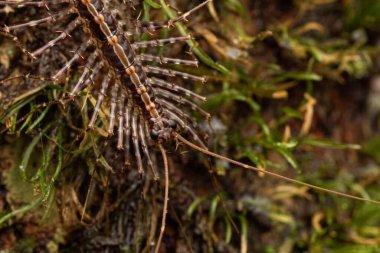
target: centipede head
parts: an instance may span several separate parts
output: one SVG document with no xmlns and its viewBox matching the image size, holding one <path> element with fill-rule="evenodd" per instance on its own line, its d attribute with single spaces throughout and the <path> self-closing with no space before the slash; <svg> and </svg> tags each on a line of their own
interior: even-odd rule
<svg viewBox="0 0 380 253">
<path fill-rule="evenodd" d="M 177 123 L 171 119 L 161 118 L 160 122 L 156 120 L 154 121 L 152 129 L 150 133 L 152 139 L 156 141 L 163 142 L 165 142 L 171 139 L 172 139 L 173 133 L 175 133 L 177 129 Z"/>
</svg>

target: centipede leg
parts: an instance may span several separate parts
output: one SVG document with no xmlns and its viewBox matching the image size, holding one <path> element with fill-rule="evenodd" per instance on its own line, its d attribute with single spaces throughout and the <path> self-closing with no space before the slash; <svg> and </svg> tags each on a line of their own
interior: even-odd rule
<svg viewBox="0 0 380 253">
<path fill-rule="evenodd" d="M 137 163 L 138 171 L 139 174 L 143 176 L 144 172 L 142 161 L 139 144 L 138 131 L 138 126 L 137 128 L 138 122 L 137 124 L 139 114 L 137 110 L 133 113 L 132 120 L 132 140 L 134 147 L 135 155 Z"/>
<path fill-rule="evenodd" d="M 150 66 L 145 66 L 144 69 L 147 73 L 151 73 L 156 74 L 163 75 L 167 76 L 172 77 L 178 76 L 184 78 L 182 79 L 187 79 L 195 81 L 199 81 L 203 83 L 206 82 L 206 78 L 197 76 L 182 72 L 169 69 L 162 68 L 158 67 Z"/>
<path fill-rule="evenodd" d="M 108 88 L 111 79 L 111 75 L 109 72 L 108 75 L 103 79 L 102 83 L 102 87 L 100 92 L 99 93 L 95 108 L 91 119 L 89 124 L 89 128 L 93 128 L 97 119 L 100 108 Z"/>
<path fill-rule="evenodd" d="M 125 120 L 125 159 L 125 163 L 126 165 L 130 165 L 131 146 L 130 147 L 131 135 L 131 125 L 132 111 L 132 107 L 130 103 L 129 102 L 125 110 L 125 116 L 124 114 Z"/>
<path fill-rule="evenodd" d="M 111 105 L 110 112 L 110 119 L 109 123 L 108 132 L 110 135 L 114 135 L 113 134 L 115 122 L 116 107 L 118 94 L 119 86 L 120 88 L 119 83 L 116 82 L 111 91 L 111 100 L 110 107 Z"/>
<path fill-rule="evenodd" d="M 43 1 L 0 1 L 0 6 L 4 6 L 6 5 L 19 7 L 30 6 L 42 7 L 48 4 L 55 4 L 66 3 L 70 1 L 68 0 L 45 0 Z"/>
<path fill-rule="evenodd" d="M 61 40 L 62 40 L 69 36 L 69 33 L 74 30 L 77 26 L 79 22 L 76 18 L 75 20 L 70 23 L 67 27 L 59 36 L 52 40 L 47 43 L 47 44 L 36 50 L 31 54 L 35 57 L 36 57 L 41 54 L 46 50 L 54 46 L 58 42 Z"/>
<path fill-rule="evenodd" d="M 166 98 L 187 106 L 191 108 L 193 110 L 199 113 L 205 117 L 207 119 L 208 119 L 212 116 L 194 103 L 187 99 L 181 96 L 176 95 L 168 91 L 158 88 L 156 88 L 155 91 L 157 96 L 160 97 Z"/>
<path fill-rule="evenodd" d="M 175 37 L 163 39 L 147 40 L 149 41 L 134 42 L 132 45 L 132 46 L 135 50 L 143 48 L 147 48 L 164 46 L 168 44 L 172 44 L 176 43 L 183 42 L 190 40 L 192 37 L 191 35 L 187 35 L 189 36 Z"/>
<path fill-rule="evenodd" d="M 155 62 L 161 64 L 172 64 L 189 66 L 193 66 L 197 67 L 198 65 L 198 61 L 194 60 L 184 60 L 175 58 L 171 58 L 160 56 L 156 56 L 148 54 L 141 54 L 137 56 L 138 59 L 142 61 Z"/>
<path fill-rule="evenodd" d="M 57 81 L 59 77 L 73 65 L 81 56 L 81 55 L 87 48 L 91 43 L 90 44 L 88 40 L 88 42 L 82 43 L 73 57 L 59 70 L 57 72 L 52 78 L 54 81 Z"/>
<path fill-rule="evenodd" d="M 168 82 L 161 79 L 155 78 L 150 78 L 149 81 L 154 87 L 158 87 L 166 89 L 179 93 L 181 93 L 189 97 L 195 98 L 203 102 L 207 101 L 206 97 L 201 96 L 198 94 L 192 91 L 177 85 L 173 83 L 168 83 Z"/>
<path fill-rule="evenodd" d="M 88 79 L 86 80 L 83 86 L 83 89 L 89 86 L 91 85 L 89 84 L 92 84 L 97 76 L 98 74 L 99 76 L 99 71 L 101 70 L 103 66 L 103 62 L 100 62 L 99 64 L 98 62 L 92 70 L 92 72 Z"/>
<path fill-rule="evenodd" d="M 34 20 L 29 22 L 15 25 L 9 26 L 5 26 L 4 28 L 5 32 L 9 32 L 14 30 L 21 29 L 27 27 L 31 27 L 36 26 L 40 24 L 50 22 L 54 22 L 59 19 L 64 17 L 72 10 L 68 10 L 61 12 L 38 20 Z"/>
<path fill-rule="evenodd" d="M 192 137 L 202 148 L 207 149 L 206 145 L 204 143 L 201 139 L 197 134 L 193 127 L 190 126 L 184 122 L 181 118 L 171 111 L 169 110 L 164 110 L 168 115 L 169 117 L 175 121 L 185 130 L 189 132 L 192 136 Z"/>
<path fill-rule="evenodd" d="M 145 134 L 144 127 L 144 123 L 141 117 L 140 119 L 139 130 L 141 142 L 141 146 L 147 160 L 147 163 L 150 168 L 151 168 L 153 175 L 154 180 L 156 181 L 160 178 L 159 177 L 151 159 L 151 157 L 148 148 Z"/>
<path fill-rule="evenodd" d="M 118 102 L 118 132 L 117 149 L 121 150 L 122 148 L 123 150 L 123 144 L 124 130 L 123 132 L 124 126 L 124 121 L 123 123 L 124 117 L 123 111 L 125 99 L 124 95 L 123 97 L 122 95 L 120 99 Z"/>
<path fill-rule="evenodd" d="M 34 60 L 36 59 L 32 53 L 28 51 L 24 45 L 22 45 L 22 44 L 18 38 L 18 37 L 8 32 L 4 31 L 0 28 L 0 35 L 7 37 L 15 42 L 18 48 L 26 55 L 31 59 Z"/>
<path fill-rule="evenodd" d="M 85 66 L 84 70 L 81 76 L 75 86 L 70 93 L 71 98 L 72 97 L 74 97 L 83 89 L 83 85 L 85 82 L 85 80 L 89 74 L 97 57 L 97 53 L 95 51 L 90 57 L 88 60 L 88 61 Z"/>
</svg>

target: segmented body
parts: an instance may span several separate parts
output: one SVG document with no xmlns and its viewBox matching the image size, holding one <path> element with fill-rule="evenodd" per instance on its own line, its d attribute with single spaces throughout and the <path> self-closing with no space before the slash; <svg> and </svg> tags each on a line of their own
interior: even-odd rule
<svg viewBox="0 0 380 253">
<path fill-rule="evenodd" d="M 152 55 L 138 52 L 141 48 L 154 47 L 190 40 L 191 36 L 178 37 L 136 42 L 130 41 L 125 30 L 125 25 L 113 11 L 109 9 L 109 2 L 102 0 L 47 0 L 26 2 L 0 1 L 0 5 L 10 4 L 18 6 L 36 6 L 40 8 L 46 7 L 55 10 L 62 9 L 46 17 L 21 24 L 9 25 L 4 29 L 7 34 L 14 34 L 18 31 L 29 27 L 42 25 L 48 22 L 58 22 L 63 18 L 67 24 L 64 31 L 59 35 L 32 52 L 29 56 L 36 59 L 50 53 L 56 45 L 64 43 L 66 39 L 79 30 L 83 31 L 87 38 L 77 47 L 74 54 L 65 63 L 61 68 L 52 73 L 48 73 L 56 83 L 61 83 L 63 79 L 71 68 L 84 59 L 84 68 L 79 78 L 76 82 L 69 78 L 73 84 L 69 96 L 73 98 L 85 89 L 92 91 L 92 95 L 98 98 L 88 127 L 93 128 L 98 124 L 98 115 L 101 109 L 108 104 L 109 112 L 109 125 L 105 127 L 111 136 L 117 127 L 117 149 L 125 149 L 127 165 L 131 162 L 129 154 L 133 149 L 135 159 L 139 172 L 143 174 L 144 168 L 143 157 L 157 179 L 157 175 L 150 157 L 149 144 L 170 140 L 175 132 L 188 132 L 197 143 L 205 147 L 194 126 L 194 122 L 191 117 L 176 104 L 181 104 L 209 118 L 209 115 L 185 96 L 203 101 L 205 98 L 185 88 L 156 77 L 150 75 L 177 76 L 191 80 L 205 82 L 204 78 L 174 70 L 149 65 L 148 62 L 155 62 L 159 64 L 178 64 L 190 66 L 197 66 L 197 62 L 193 60 L 185 60 Z M 191 13 L 204 5 L 207 1 L 178 18 L 167 22 L 154 22 L 140 23 L 136 21 L 135 26 L 130 29 L 139 33 L 148 32 L 153 32 L 159 29 L 171 26 L 175 23 L 184 20 Z M 98 91 L 92 86 L 99 86 Z"/>
</svg>

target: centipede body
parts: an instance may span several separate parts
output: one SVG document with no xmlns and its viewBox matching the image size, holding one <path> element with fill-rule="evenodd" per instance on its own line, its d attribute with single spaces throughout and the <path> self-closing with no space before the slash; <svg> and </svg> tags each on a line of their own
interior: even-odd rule
<svg viewBox="0 0 380 253">
<path fill-rule="evenodd" d="M 199 64 L 195 59 L 180 59 L 154 55 L 140 51 L 144 49 L 170 45 L 176 43 L 182 43 L 192 39 L 191 35 L 143 41 L 136 39 L 136 35 L 140 36 L 145 33 L 153 33 L 163 28 L 169 28 L 178 22 L 183 21 L 193 12 L 205 5 L 208 1 L 196 5 L 193 9 L 181 15 L 176 19 L 163 22 L 142 22 L 138 20 L 131 22 L 124 22 L 118 13 L 113 8 L 115 3 L 102 0 L 47 0 L 43 1 L 0 1 L 0 5 L 9 5 L 18 7 L 44 9 L 48 15 L 23 22 L 14 24 L 7 24 L 3 28 L 3 33 L 10 35 L 17 39 L 18 34 L 32 28 L 47 27 L 58 31 L 52 39 L 25 48 L 30 58 L 46 63 L 46 58 L 55 53 L 57 48 L 65 48 L 67 40 L 75 40 L 75 46 L 71 45 L 65 61 L 59 63 L 56 69 L 41 67 L 39 75 L 48 77 L 58 84 L 65 82 L 70 83 L 68 97 L 74 99 L 84 90 L 88 90 L 97 99 L 88 126 L 91 129 L 102 123 L 98 120 L 99 112 L 104 109 L 109 111 L 108 126 L 102 126 L 110 136 L 115 134 L 117 138 L 116 148 L 125 152 L 125 165 L 135 164 L 140 174 L 145 171 L 145 167 L 149 167 L 157 180 L 158 174 L 150 156 L 151 149 L 155 144 L 171 140 L 175 132 L 186 132 L 196 142 L 205 148 L 202 139 L 196 128 L 196 122 L 184 107 L 194 111 L 207 118 L 209 114 L 201 109 L 195 101 L 204 101 L 205 98 L 188 89 L 158 76 L 177 77 L 198 82 L 205 82 L 205 78 L 168 68 L 160 65 L 172 64 L 195 67 Z M 71 70 L 79 65 L 81 70 L 77 78 L 70 76 Z M 127 4 L 132 12 L 135 7 L 130 0 Z M 133 152 L 133 158 L 128 154 Z"/>
</svg>

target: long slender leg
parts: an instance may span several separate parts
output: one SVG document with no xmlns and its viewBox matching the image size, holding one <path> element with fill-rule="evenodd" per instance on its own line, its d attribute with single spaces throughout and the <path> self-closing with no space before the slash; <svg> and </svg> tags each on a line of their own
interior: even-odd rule
<svg viewBox="0 0 380 253">
<path fill-rule="evenodd" d="M 92 115 L 92 117 L 89 124 L 89 128 L 93 128 L 95 124 L 100 108 L 108 88 L 111 79 L 111 75 L 109 72 L 105 78 L 104 78 L 102 82 L 102 86 L 101 90 L 98 95 L 98 97 L 94 111 Z"/>
<path fill-rule="evenodd" d="M 174 91 L 180 93 L 180 92 L 189 97 L 192 97 L 200 100 L 203 102 L 207 101 L 206 97 L 201 96 L 198 94 L 192 91 L 185 88 L 179 86 L 173 83 L 170 83 L 161 79 L 155 78 L 150 78 L 149 80 L 150 82 L 153 86 L 171 90 L 172 91 Z"/>
<path fill-rule="evenodd" d="M 156 101 L 165 108 L 171 111 L 172 111 L 178 115 L 181 119 L 185 119 L 192 124 L 192 126 L 196 127 L 197 124 L 196 123 L 192 117 L 183 111 L 173 104 L 165 100 L 164 100 L 157 98 Z"/>
<path fill-rule="evenodd" d="M 124 149 L 123 148 L 123 144 L 124 130 L 123 132 L 124 126 L 124 121 L 123 123 L 124 117 L 123 111 L 124 107 L 125 97 L 123 96 L 122 95 L 120 99 L 118 102 L 118 135 L 117 148 L 120 150 Z"/>
<path fill-rule="evenodd" d="M 164 57 L 160 56 L 156 56 L 148 54 L 141 54 L 137 56 L 138 59 L 142 61 L 156 62 L 160 64 L 168 64 L 170 63 L 179 65 L 194 66 L 198 67 L 198 61 L 190 60 L 185 60 L 173 58 Z"/>
<path fill-rule="evenodd" d="M 26 55 L 31 59 L 33 60 L 37 59 L 32 55 L 32 53 L 28 51 L 25 47 L 20 41 L 17 36 L 14 35 L 8 32 L 7 32 L 0 28 L 0 35 L 2 35 L 9 38 L 14 41 L 19 49 Z"/>
<path fill-rule="evenodd" d="M 161 29 L 170 27 L 179 22 L 186 21 L 186 18 L 194 12 L 206 5 L 208 3 L 212 1 L 213 0 L 206 0 L 206 1 L 202 3 L 190 10 L 175 19 L 171 19 L 165 22 L 141 22 L 137 24 L 142 31 L 153 32 Z"/>
<path fill-rule="evenodd" d="M 151 159 L 146 140 L 145 132 L 144 130 L 145 126 L 142 118 L 140 118 L 139 130 L 141 142 L 141 146 L 147 160 L 147 163 L 150 168 L 151 168 L 153 175 L 155 181 L 156 181 L 160 178 L 159 177 Z"/>
<path fill-rule="evenodd" d="M 85 80 L 90 72 L 98 55 L 97 56 L 97 52 L 96 51 L 92 53 L 88 60 L 86 64 L 83 72 L 81 76 L 75 86 L 70 93 L 71 98 L 72 97 L 74 97 L 82 90 L 83 86 L 83 83 L 85 83 Z"/>
<path fill-rule="evenodd" d="M 120 86 L 119 83 L 116 82 L 111 91 L 111 101 L 110 106 L 111 104 L 110 113 L 110 120 L 109 124 L 108 133 L 111 135 L 113 135 L 114 128 L 115 122 L 116 107 L 117 101 L 118 91 Z"/>
<path fill-rule="evenodd" d="M 174 101 L 187 106 L 191 108 L 193 110 L 199 113 L 208 119 L 212 116 L 194 103 L 181 96 L 177 95 L 165 90 L 158 88 L 157 89 L 156 87 L 155 92 L 158 97 L 163 97 Z"/>
<path fill-rule="evenodd" d="M 168 115 L 172 119 L 178 123 L 182 128 L 190 133 L 195 141 L 198 142 L 199 145 L 204 148 L 207 149 L 206 145 L 204 143 L 192 127 L 187 124 L 180 118 L 176 114 L 169 110 L 164 110 Z"/>
<path fill-rule="evenodd" d="M 125 151 L 125 163 L 126 165 L 130 165 L 131 146 L 130 147 L 131 137 L 131 125 L 132 111 L 132 107 L 130 103 L 129 102 L 125 110 Z"/>
<path fill-rule="evenodd" d="M 49 48 L 53 47 L 59 41 L 64 39 L 69 36 L 69 33 L 74 30 L 77 26 L 79 22 L 78 19 L 76 19 L 70 23 L 67 27 L 59 36 L 54 39 L 50 41 L 46 44 L 40 48 L 36 50 L 31 54 L 35 57 L 36 57 L 41 54 L 46 50 Z"/>
<path fill-rule="evenodd" d="M 0 1 L 0 6 L 8 5 L 17 6 L 15 7 L 33 6 L 42 7 L 47 5 L 48 4 L 56 4 L 69 2 L 69 0 L 45 0 L 43 1 Z"/>
<path fill-rule="evenodd" d="M 187 35 L 189 36 L 177 37 L 170 38 L 164 39 L 159 39 L 147 41 L 138 42 L 134 42 L 131 46 L 135 49 L 147 48 L 163 46 L 168 44 L 172 44 L 180 42 L 184 42 L 189 40 L 192 38 L 191 35 Z"/>
<path fill-rule="evenodd" d="M 132 140 L 134 147 L 135 154 L 138 170 L 138 172 L 141 176 L 144 172 L 143 166 L 142 164 L 142 160 L 140 152 L 139 142 L 138 133 L 138 117 L 139 115 L 137 110 L 135 111 L 134 112 L 132 118 Z"/>
<path fill-rule="evenodd" d="M 103 66 L 103 62 L 98 62 L 100 63 L 97 63 L 93 69 L 91 74 L 87 80 L 85 82 L 83 86 L 83 89 L 93 83 L 96 77 L 99 73 L 99 72 L 104 65 Z"/>
<path fill-rule="evenodd" d="M 185 79 L 191 79 L 189 80 L 199 81 L 204 83 L 206 82 L 206 78 L 197 76 L 182 72 L 173 70 L 172 69 L 168 69 L 157 67 L 149 66 L 145 66 L 144 69 L 146 72 L 156 74 L 165 75 L 171 77 L 179 76 Z"/>
<path fill-rule="evenodd" d="M 88 41 L 86 42 L 81 44 L 81 45 L 73 57 L 51 78 L 56 81 L 57 81 L 60 76 L 67 70 L 80 58 L 82 53 L 86 50 L 89 45 L 91 45 L 90 41 Z"/>
<path fill-rule="evenodd" d="M 70 10 L 63 11 L 38 20 L 34 20 L 29 22 L 15 25 L 9 26 L 5 26 L 4 30 L 7 32 L 18 29 L 27 27 L 31 27 L 36 26 L 42 23 L 46 23 L 52 21 L 50 22 L 55 22 L 56 20 L 66 16 L 66 15 L 72 11 L 72 10 L 68 9 Z"/>
</svg>

